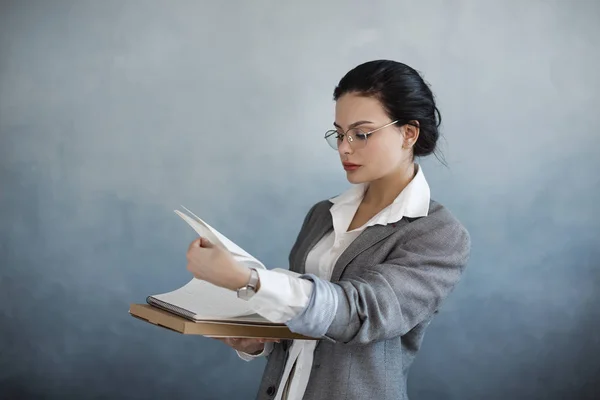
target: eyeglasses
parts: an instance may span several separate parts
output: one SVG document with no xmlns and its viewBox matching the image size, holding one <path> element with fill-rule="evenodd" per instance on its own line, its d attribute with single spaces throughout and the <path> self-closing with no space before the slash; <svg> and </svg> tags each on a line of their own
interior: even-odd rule
<svg viewBox="0 0 600 400">
<path fill-rule="evenodd" d="M 336 151 L 343 141 L 345 135 L 346 136 L 348 143 L 353 150 L 364 148 L 366 146 L 369 135 L 397 123 L 399 121 L 397 120 L 370 131 L 366 131 L 359 127 L 351 128 L 344 134 L 340 133 L 336 130 L 328 130 L 325 134 L 325 138 L 329 145 Z"/>
</svg>

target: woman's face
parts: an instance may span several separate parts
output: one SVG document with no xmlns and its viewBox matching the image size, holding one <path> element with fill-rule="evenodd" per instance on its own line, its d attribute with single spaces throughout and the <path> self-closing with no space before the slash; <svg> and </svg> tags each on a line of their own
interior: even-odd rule
<svg viewBox="0 0 600 400">
<path fill-rule="evenodd" d="M 353 93 L 348 93 L 343 95 L 337 100 L 335 110 L 335 127 L 339 135 L 338 142 L 338 152 L 347 175 L 347 179 L 352 183 L 362 183 L 377 180 L 384 177 L 412 164 L 411 145 L 416 141 L 417 129 L 409 125 L 401 126 L 395 124 L 385 127 L 384 126 L 393 122 L 386 113 L 377 98 L 361 96 Z M 383 128 L 367 135 L 362 134 L 379 128 Z M 348 142 L 349 135 L 352 142 Z"/>
</svg>

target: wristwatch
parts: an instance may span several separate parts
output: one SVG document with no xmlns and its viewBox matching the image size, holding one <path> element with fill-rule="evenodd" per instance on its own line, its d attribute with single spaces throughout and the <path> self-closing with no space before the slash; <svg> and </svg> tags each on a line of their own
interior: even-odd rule
<svg viewBox="0 0 600 400">
<path fill-rule="evenodd" d="M 244 287 L 237 289 L 237 297 L 244 300 L 249 300 L 256 293 L 256 289 L 259 279 L 258 273 L 255 268 L 250 268 L 251 273 L 250 278 L 248 282 Z"/>
</svg>

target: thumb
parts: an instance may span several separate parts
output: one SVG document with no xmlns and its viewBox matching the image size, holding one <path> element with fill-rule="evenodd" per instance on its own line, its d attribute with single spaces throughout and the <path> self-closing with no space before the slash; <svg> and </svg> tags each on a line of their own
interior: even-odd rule
<svg viewBox="0 0 600 400">
<path fill-rule="evenodd" d="M 202 247 L 206 248 L 210 248 L 214 247 L 214 244 L 207 239 L 208 238 L 202 237 L 200 239 L 199 246 Z"/>
<path fill-rule="evenodd" d="M 200 238 L 198 238 L 191 242 L 188 248 L 188 252 L 192 250 L 192 249 L 196 247 L 200 247 Z"/>
</svg>

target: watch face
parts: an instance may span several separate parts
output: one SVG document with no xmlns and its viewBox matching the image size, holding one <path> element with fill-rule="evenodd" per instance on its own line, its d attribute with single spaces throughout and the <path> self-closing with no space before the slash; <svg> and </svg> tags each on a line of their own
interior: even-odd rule
<svg viewBox="0 0 600 400">
<path fill-rule="evenodd" d="M 245 300 L 247 300 L 251 298 L 255 293 L 255 292 L 252 288 L 246 287 L 244 288 L 242 288 L 237 291 L 238 298 Z"/>
</svg>

